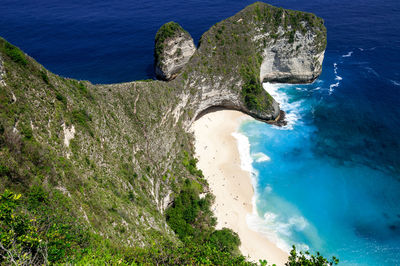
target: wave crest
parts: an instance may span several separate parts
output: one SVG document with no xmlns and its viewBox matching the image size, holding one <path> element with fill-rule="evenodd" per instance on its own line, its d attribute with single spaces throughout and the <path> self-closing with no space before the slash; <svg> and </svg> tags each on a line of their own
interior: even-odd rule
<svg viewBox="0 0 400 266">
<path fill-rule="evenodd" d="M 252 154 L 252 158 L 258 163 L 269 161 L 271 160 L 271 158 L 265 154 L 261 152 L 257 152 L 259 153 Z"/>
<path fill-rule="evenodd" d="M 291 130 L 294 128 L 293 127 L 300 118 L 299 109 L 301 102 L 289 102 L 289 99 L 287 95 L 279 90 L 282 86 L 285 86 L 285 84 L 273 84 L 266 82 L 268 83 L 263 83 L 263 86 L 266 91 L 280 104 L 280 108 L 286 112 L 285 117 L 286 122 L 287 120 L 287 125 L 281 127 L 275 126 L 276 129 L 287 130 Z"/>
</svg>

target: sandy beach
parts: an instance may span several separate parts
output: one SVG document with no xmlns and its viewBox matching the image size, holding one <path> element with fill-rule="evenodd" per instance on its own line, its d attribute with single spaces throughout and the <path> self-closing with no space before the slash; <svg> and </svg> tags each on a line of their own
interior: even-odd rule
<svg viewBox="0 0 400 266">
<path fill-rule="evenodd" d="M 200 118 L 193 124 L 192 129 L 195 135 L 195 149 L 196 155 L 199 160 L 198 166 L 203 172 L 216 199 L 213 207 L 214 213 L 217 218 L 217 229 L 225 227 L 229 228 L 238 233 L 242 243 L 240 249 L 243 255 L 250 257 L 250 260 L 257 261 L 260 259 L 266 259 L 269 264 L 283 265 L 287 260 L 288 254 L 281 250 L 276 245 L 260 234 L 250 229 L 247 225 L 246 220 L 246 216 L 252 213 L 252 198 L 254 193 L 250 173 L 241 169 L 240 162 L 240 157 L 237 145 L 237 141 L 232 135 L 237 129 L 243 119 L 252 119 L 252 118 L 237 111 L 227 110 L 222 110 L 208 113 Z"/>
</svg>

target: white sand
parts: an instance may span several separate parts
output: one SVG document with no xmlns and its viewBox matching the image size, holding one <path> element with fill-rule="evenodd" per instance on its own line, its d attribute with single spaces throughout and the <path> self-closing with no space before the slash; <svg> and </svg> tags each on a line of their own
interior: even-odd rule
<svg viewBox="0 0 400 266">
<path fill-rule="evenodd" d="M 246 216 L 252 213 L 252 198 L 254 193 L 251 181 L 250 173 L 242 170 L 240 166 L 240 157 L 236 140 L 232 135 L 237 129 L 243 119 L 251 119 L 250 117 L 237 111 L 223 110 L 206 114 L 196 121 L 192 127 L 195 137 L 195 149 L 196 155 L 199 160 L 198 166 L 203 172 L 210 186 L 212 192 L 216 198 L 213 208 L 214 213 L 217 218 L 217 230 L 225 227 L 229 228 L 238 233 L 242 243 L 240 249 L 243 255 L 250 257 L 250 260 L 258 262 L 259 259 L 265 259 L 271 264 L 283 265 L 287 261 L 288 255 L 265 237 L 249 228 L 246 222 Z"/>
</svg>

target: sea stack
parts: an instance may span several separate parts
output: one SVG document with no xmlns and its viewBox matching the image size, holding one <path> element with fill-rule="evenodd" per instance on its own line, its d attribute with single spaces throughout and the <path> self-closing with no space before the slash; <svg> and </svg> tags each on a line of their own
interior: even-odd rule
<svg viewBox="0 0 400 266">
<path fill-rule="evenodd" d="M 189 60 L 196 50 L 193 40 L 189 33 L 183 29 L 180 25 L 174 22 L 169 22 L 160 27 L 156 35 L 155 42 L 155 49 L 154 53 L 155 59 L 155 71 L 158 78 L 164 80 L 171 80 L 175 78 L 183 67 Z"/>
</svg>

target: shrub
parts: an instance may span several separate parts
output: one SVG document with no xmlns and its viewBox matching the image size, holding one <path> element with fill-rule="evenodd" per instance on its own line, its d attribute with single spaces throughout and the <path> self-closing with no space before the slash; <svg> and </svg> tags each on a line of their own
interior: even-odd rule
<svg viewBox="0 0 400 266">
<path fill-rule="evenodd" d="M 46 72 L 43 70 L 40 72 L 41 77 L 46 84 L 49 84 L 49 79 Z"/>
<path fill-rule="evenodd" d="M 214 231 L 211 235 L 209 239 L 209 242 L 220 250 L 224 252 L 228 252 L 233 255 L 239 255 L 240 253 L 238 247 L 239 247 L 241 243 L 238 235 L 230 229 L 226 228 L 222 228 L 224 229 Z"/>
<path fill-rule="evenodd" d="M 319 252 L 316 253 L 316 255 L 312 255 L 307 251 L 304 253 L 300 251 L 299 254 L 296 250 L 296 248 L 293 244 L 288 261 L 285 265 L 288 266 L 297 266 L 310 265 L 310 266 L 314 265 L 321 266 L 336 265 L 340 262 L 339 261 L 334 255 L 330 261 L 322 256 L 321 256 Z"/>
<path fill-rule="evenodd" d="M 6 42 L 4 46 L 4 50 L 5 54 L 11 58 L 11 60 L 23 66 L 27 65 L 28 62 L 23 52 L 13 45 L 9 44 L 11 43 Z"/>
<path fill-rule="evenodd" d="M 67 105 L 67 101 L 66 97 L 61 94 L 62 93 L 56 92 L 56 99 L 61 102 L 65 105 Z"/>
<path fill-rule="evenodd" d="M 76 110 L 72 111 L 72 121 L 75 123 L 80 125 L 84 127 L 88 127 L 88 121 L 89 123 L 92 119 L 90 115 L 83 109 L 79 109 L 81 110 Z"/>
<path fill-rule="evenodd" d="M 190 158 L 188 152 L 184 150 L 184 154 L 182 162 L 185 167 L 192 175 L 200 177 L 205 177 L 200 169 L 197 169 L 197 165 L 198 159 L 194 158 Z"/>
<path fill-rule="evenodd" d="M 241 72 L 242 77 L 244 82 L 241 93 L 244 99 L 246 106 L 250 109 L 261 110 L 262 108 L 259 102 L 261 98 L 263 90 L 261 83 L 259 82 L 258 75 L 257 71 L 252 66 L 252 61 L 247 65 L 242 65 Z"/>
<path fill-rule="evenodd" d="M 50 262 L 65 262 L 68 257 L 86 247 L 89 239 L 85 229 L 76 224 L 76 220 L 60 215 L 57 212 L 62 202 L 62 198 L 51 200 L 48 193 L 41 186 L 33 186 L 27 196 L 26 200 L 22 200 L 22 195 L 6 190 L 0 195 L 0 264 L 36 265 L 47 264 Z M 53 208 L 55 200 L 58 208 Z M 23 206 L 26 201 L 27 206 Z"/>
<path fill-rule="evenodd" d="M 84 96 L 85 97 L 90 100 L 93 100 L 93 96 L 92 95 L 85 85 L 81 82 L 79 82 L 77 86 L 77 87 L 79 90 Z"/>
</svg>

